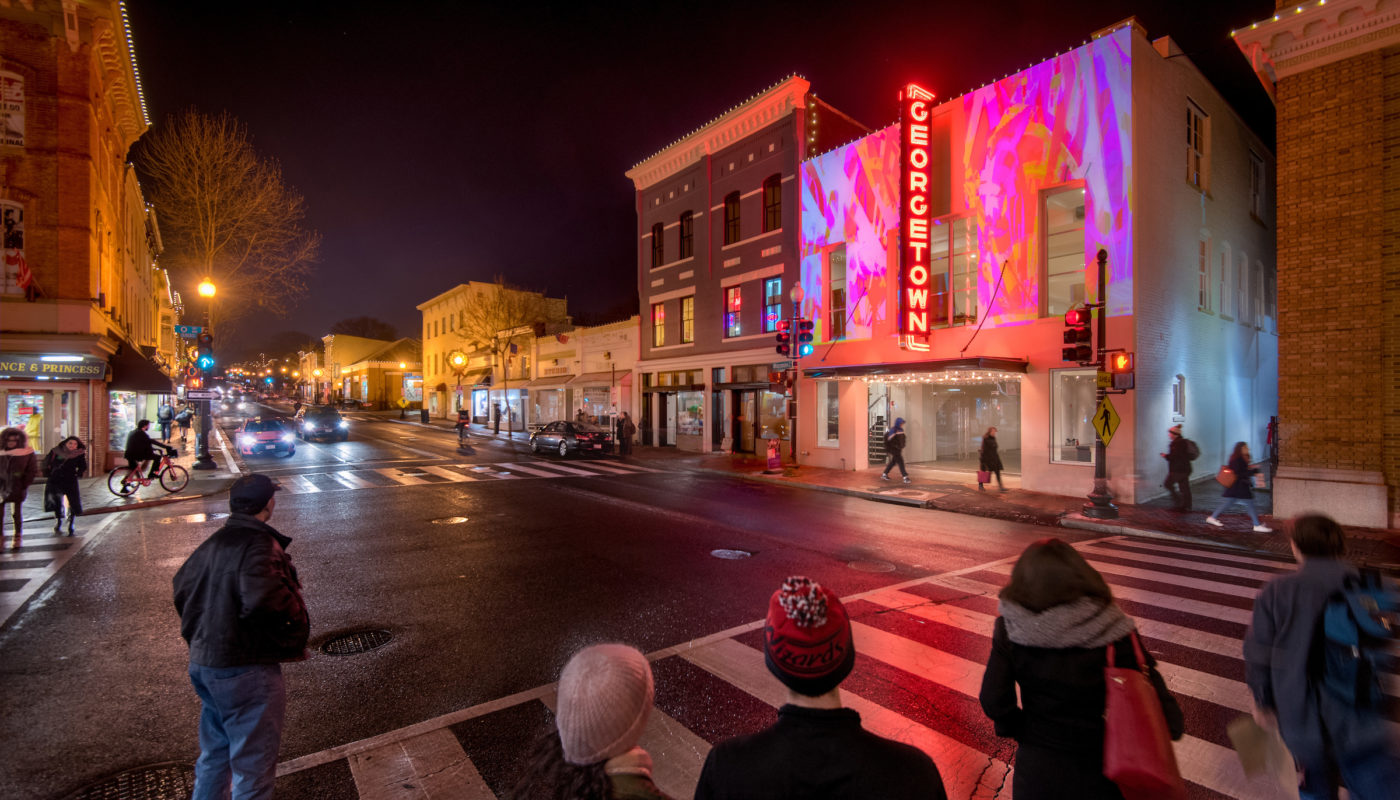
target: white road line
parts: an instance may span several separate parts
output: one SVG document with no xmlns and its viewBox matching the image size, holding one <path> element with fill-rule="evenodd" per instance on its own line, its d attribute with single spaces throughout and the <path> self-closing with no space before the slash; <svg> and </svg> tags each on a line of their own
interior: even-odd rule
<svg viewBox="0 0 1400 800">
<path fill-rule="evenodd" d="M 319 473 L 335 481 L 340 483 L 349 489 L 376 488 L 381 484 L 376 484 L 359 477 L 352 471 L 345 471 L 334 471 L 323 473 Z"/>
<path fill-rule="evenodd" d="M 417 468 L 424 472 L 442 477 L 452 482 L 464 482 L 477 480 L 475 476 L 470 476 L 446 467 L 432 466 L 424 466 Z"/>
<path fill-rule="evenodd" d="M 495 800 L 495 796 L 461 746 L 455 735 L 446 727 L 437 730 L 350 756 L 348 761 L 360 800 L 403 800 L 408 797 L 417 798 L 451 797 L 466 800 Z M 413 791 L 405 794 L 405 788 L 412 786 Z"/>
<path fill-rule="evenodd" d="M 1233 596 L 1253 600 L 1261 590 L 1257 587 L 1241 586 L 1182 576 L 1150 569 L 1136 568 L 1101 562 L 1090 559 L 1085 560 L 1106 578 L 1111 575 L 1150 581 L 1157 583 Z M 1008 566 L 1004 569 L 993 570 L 1009 576 L 1012 568 Z"/>
<path fill-rule="evenodd" d="M 1088 559 L 1099 557 L 1111 557 L 1140 564 L 1173 567 L 1221 575 L 1266 581 L 1287 573 L 1273 573 L 1201 563 L 1180 558 L 1147 555 L 1120 551 L 1105 548 L 1083 547 L 1080 552 Z"/>
<path fill-rule="evenodd" d="M 561 477 L 560 475 L 533 467 L 515 463 L 503 463 L 496 466 L 513 471 L 517 471 L 540 477 L 548 477 L 552 478 Z"/>
<path fill-rule="evenodd" d="M 1292 562 L 1237 555 L 1232 552 L 1220 552 L 1195 549 L 1157 543 L 1157 541 L 1140 538 L 1128 540 L 1116 538 L 1109 540 L 1098 540 L 1085 545 L 1102 544 L 1108 541 L 1127 546 L 1157 551 L 1167 554 L 1173 554 L 1201 558 L 1212 558 L 1229 561 L 1242 565 L 1254 565 L 1287 569 L 1295 566 Z M 1111 550 L 1116 554 L 1126 557 L 1131 554 L 1126 551 Z"/>
<path fill-rule="evenodd" d="M 609 463 L 593 462 L 588 465 L 590 469 L 601 470 L 614 474 L 634 474 L 626 470 Z"/>
<path fill-rule="evenodd" d="M 300 475 L 289 474 L 276 477 L 279 483 L 288 484 L 293 488 L 293 493 L 304 494 L 321 492 L 322 490 L 313 483 Z"/>
<path fill-rule="evenodd" d="M 63 541 L 72 542 L 71 546 L 60 550 L 35 552 L 13 551 L 6 548 L 0 551 L 0 563 L 20 561 L 47 560 L 49 564 L 37 570 L 28 569 L 15 571 L 24 573 L 28 580 L 18 590 L 0 593 L 0 626 L 4 625 L 31 597 L 35 596 L 70 559 L 106 534 L 116 523 L 122 513 L 109 513 L 93 523 L 92 517 L 80 517 L 78 524 L 83 532 L 77 537 L 62 537 Z M 46 544 L 59 541 L 59 537 L 53 537 L 50 529 L 48 536 L 39 535 L 23 538 L 21 542 L 33 545 Z M 9 571 L 0 571 L 0 581 L 12 576 Z M 6 541 L 12 532 L 7 531 Z"/>
<path fill-rule="evenodd" d="M 1142 603 L 1171 611 L 1178 611 L 1246 625 L 1251 623 L 1252 611 L 1182 598 L 1172 595 L 1121 586 L 1110 581 L 1109 584 L 1116 598 Z M 1001 590 L 1000 586 L 960 577 L 934 579 L 934 583 L 978 595 L 994 596 Z"/>
<path fill-rule="evenodd" d="M 547 469 L 576 475 L 592 477 L 598 477 L 599 473 L 593 472 L 578 468 L 551 462 L 545 462 L 540 465 Z M 562 477 L 556 475 L 553 477 Z"/>
<path fill-rule="evenodd" d="M 402 485 L 418 485 L 427 483 L 429 482 L 419 477 L 406 475 L 402 474 L 403 470 L 395 468 L 383 468 L 372 470 Z"/>
</svg>

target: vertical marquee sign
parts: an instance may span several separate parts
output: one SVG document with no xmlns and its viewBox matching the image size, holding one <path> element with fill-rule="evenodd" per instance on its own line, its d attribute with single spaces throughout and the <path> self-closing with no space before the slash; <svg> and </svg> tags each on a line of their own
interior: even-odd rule
<svg viewBox="0 0 1400 800">
<path fill-rule="evenodd" d="M 932 93 L 911 82 L 901 92 L 901 218 L 900 309 L 899 332 L 901 345 L 909 349 L 925 351 L 929 350 L 930 297 L 930 198 L 932 173 L 930 139 L 931 101 L 935 98 Z"/>
</svg>

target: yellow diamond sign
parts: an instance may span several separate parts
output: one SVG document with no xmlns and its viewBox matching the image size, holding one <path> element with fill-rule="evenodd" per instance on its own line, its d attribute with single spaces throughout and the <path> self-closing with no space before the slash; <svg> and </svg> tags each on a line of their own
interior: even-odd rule
<svg viewBox="0 0 1400 800">
<path fill-rule="evenodd" d="M 1096 409 L 1091 423 L 1106 446 L 1110 443 L 1119 425 L 1121 420 L 1109 397 L 1105 396 Z"/>
</svg>

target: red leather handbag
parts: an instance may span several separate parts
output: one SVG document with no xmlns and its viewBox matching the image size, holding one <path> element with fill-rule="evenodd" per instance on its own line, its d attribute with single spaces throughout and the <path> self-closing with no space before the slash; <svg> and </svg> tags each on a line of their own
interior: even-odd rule
<svg viewBox="0 0 1400 800">
<path fill-rule="evenodd" d="M 1114 665 L 1114 644 L 1107 647 L 1104 761 L 1104 775 L 1119 787 L 1126 800 L 1186 800 L 1186 790 L 1178 768 L 1161 703 L 1149 679 L 1139 636 L 1134 631 L 1131 635 L 1137 668 L 1119 668 Z"/>
</svg>

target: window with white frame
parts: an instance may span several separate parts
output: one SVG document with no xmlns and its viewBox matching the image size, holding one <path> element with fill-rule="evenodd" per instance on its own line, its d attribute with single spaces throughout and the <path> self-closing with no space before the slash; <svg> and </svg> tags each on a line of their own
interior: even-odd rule
<svg viewBox="0 0 1400 800">
<path fill-rule="evenodd" d="M 1265 308 L 1264 303 L 1264 296 L 1265 270 L 1262 262 L 1256 260 L 1251 283 L 1252 287 L 1253 307 L 1251 317 L 1256 328 L 1264 327 Z"/>
<path fill-rule="evenodd" d="M 1241 253 L 1236 271 L 1236 299 L 1237 307 L 1236 320 L 1243 324 L 1253 324 L 1249 311 L 1251 295 L 1249 289 L 1250 264 L 1245 253 Z"/>
<path fill-rule="evenodd" d="M 840 415 L 839 410 L 839 393 L 840 381 L 818 381 L 818 407 L 819 411 L 818 438 L 818 447 L 839 447 L 839 439 Z"/>
<path fill-rule="evenodd" d="M 846 245 L 842 243 L 828 251 L 828 270 L 830 291 L 828 325 L 826 341 L 835 341 L 845 339 L 847 307 L 847 260 Z"/>
<path fill-rule="evenodd" d="M 664 346 L 665 342 L 664 315 L 664 303 L 654 303 L 651 307 L 651 320 L 653 328 L 653 347 L 659 347 Z"/>
<path fill-rule="evenodd" d="M 1174 422 L 1181 422 L 1185 420 L 1186 410 L 1186 380 L 1185 376 L 1181 374 L 1177 374 L 1172 385 L 1172 418 Z"/>
<path fill-rule="evenodd" d="M 1202 236 L 1199 242 L 1198 251 L 1198 307 L 1200 311 L 1210 312 L 1212 308 L 1211 299 L 1212 285 L 1211 278 L 1210 241 L 1208 237 Z"/>
<path fill-rule="evenodd" d="M 1249 186 L 1250 190 L 1250 213 L 1256 218 L 1262 221 L 1264 216 L 1266 198 L 1265 193 L 1265 164 L 1263 158 L 1251 150 L 1249 154 L 1250 164 Z"/>
<path fill-rule="evenodd" d="M 680 341 L 683 343 L 690 343 L 694 341 L 694 306 L 695 298 L 692 295 L 681 298 L 681 328 Z"/>
<path fill-rule="evenodd" d="M 1222 317 L 1230 318 L 1234 310 L 1233 287 L 1233 265 L 1230 246 L 1228 242 L 1222 244 L 1222 250 L 1219 257 L 1218 299 L 1219 303 L 1218 308 Z"/>
<path fill-rule="evenodd" d="M 1193 102 L 1187 101 L 1187 145 L 1186 149 L 1187 161 L 1186 176 L 1188 183 L 1203 191 L 1208 190 L 1207 180 L 1209 164 L 1209 117 Z"/>
<path fill-rule="evenodd" d="M 1071 463 L 1094 464 L 1095 430 L 1092 423 L 1097 404 L 1096 369 L 1051 370 L 1051 462 L 1056 463 Z"/>
<path fill-rule="evenodd" d="M 1083 304 L 1085 299 L 1085 193 L 1083 188 L 1077 186 L 1054 191 L 1045 195 L 1042 211 L 1042 226 L 1046 239 L 1042 301 L 1046 316 L 1060 316 L 1070 309 Z"/>
</svg>

